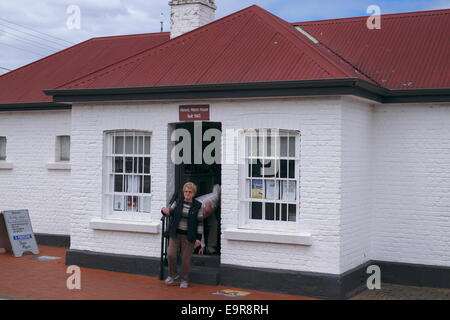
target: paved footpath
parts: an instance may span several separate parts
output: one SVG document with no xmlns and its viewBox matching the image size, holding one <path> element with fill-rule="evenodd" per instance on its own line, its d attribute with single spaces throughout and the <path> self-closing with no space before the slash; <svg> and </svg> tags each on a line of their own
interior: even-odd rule
<svg viewBox="0 0 450 320">
<path fill-rule="evenodd" d="M 237 301 L 246 300 L 305 300 L 311 298 L 220 286 L 210 286 L 195 284 L 191 284 L 188 289 L 181 289 L 177 286 L 169 287 L 157 278 L 153 277 L 121 273 L 85 268 L 81 268 L 81 290 L 69 290 L 66 285 L 67 279 L 72 275 L 66 273 L 65 256 L 66 249 L 46 246 L 39 246 L 41 252 L 39 256 L 51 256 L 62 257 L 58 260 L 48 261 L 41 261 L 31 260 L 35 255 L 27 254 L 17 259 L 10 253 L 0 253 L 0 299 L 29 299 L 62 300 L 188 300 L 233 300 Z M 236 298 L 214 295 L 213 293 L 223 289 L 234 289 L 251 293 L 246 297 Z"/>
<path fill-rule="evenodd" d="M 377 290 L 366 290 L 352 297 L 351 300 L 450 300 L 450 289 L 444 289 L 424 287 L 407 286 L 383 283 L 381 285 L 381 289 Z"/>
</svg>

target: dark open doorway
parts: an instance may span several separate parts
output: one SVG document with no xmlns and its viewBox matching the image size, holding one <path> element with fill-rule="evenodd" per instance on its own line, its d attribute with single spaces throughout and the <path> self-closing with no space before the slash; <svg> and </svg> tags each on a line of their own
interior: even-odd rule
<svg viewBox="0 0 450 320">
<path fill-rule="evenodd" d="M 212 192 L 215 184 L 221 185 L 221 166 L 220 161 L 211 164 L 206 163 L 204 157 L 194 154 L 201 151 L 202 155 L 205 150 L 210 144 L 215 142 L 219 147 L 222 141 L 214 141 L 214 137 L 209 141 L 203 141 L 204 134 L 210 129 L 216 129 L 221 131 L 221 123 L 215 122 L 188 122 L 184 123 L 179 123 L 175 125 L 175 129 L 186 129 L 190 134 L 192 146 L 191 149 L 190 163 L 175 164 L 175 190 L 181 194 L 184 183 L 189 182 L 195 183 L 197 187 L 197 197 L 207 194 Z M 206 254 L 220 254 L 220 205 L 215 212 L 215 216 L 204 221 L 204 233 L 206 248 Z M 215 152 L 221 153 L 220 147 L 212 152 L 213 156 L 219 159 L 221 155 Z M 194 148 L 194 143 L 201 143 L 201 148 Z M 201 131 L 201 137 L 196 137 L 195 134 L 199 135 Z M 197 130 L 193 127 L 197 125 Z M 198 129 L 201 124 L 201 130 Z M 214 217 L 217 220 L 213 222 Z"/>
</svg>

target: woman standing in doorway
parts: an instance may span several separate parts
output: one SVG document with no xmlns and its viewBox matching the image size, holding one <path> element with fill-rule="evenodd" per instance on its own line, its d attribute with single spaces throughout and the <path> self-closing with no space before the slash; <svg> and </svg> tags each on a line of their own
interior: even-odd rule
<svg viewBox="0 0 450 320">
<path fill-rule="evenodd" d="M 176 201 L 168 208 L 162 208 L 162 213 L 172 217 L 169 226 L 168 269 L 169 274 L 165 281 L 166 285 L 173 285 L 176 281 L 181 280 L 180 288 L 187 288 L 192 254 L 194 247 L 200 246 L 203 232 L 203 210 L 208 215 L 212 210 L 211 203 L 207 203 L 202 210 L 202 204 L 198 201 L 194 199 L 197 189 L 196 185 L 191 182 L 186 182 L 183 187 L 183 191 L 184 201 Z M 180 276 L 177 275 L 177 252 L 181 249 L 182 264 Z"/>
</svg>

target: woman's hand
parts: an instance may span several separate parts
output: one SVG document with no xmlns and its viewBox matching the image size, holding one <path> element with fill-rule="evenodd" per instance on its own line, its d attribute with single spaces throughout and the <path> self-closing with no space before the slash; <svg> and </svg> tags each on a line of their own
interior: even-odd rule
<svg viewBox="0 0 450 320">
<path fill-rule="evenodd" d="M 162 208 L 162 212 L 166 215 L 170 215 L 170 210 L 167 208 Z"/>
</svg>

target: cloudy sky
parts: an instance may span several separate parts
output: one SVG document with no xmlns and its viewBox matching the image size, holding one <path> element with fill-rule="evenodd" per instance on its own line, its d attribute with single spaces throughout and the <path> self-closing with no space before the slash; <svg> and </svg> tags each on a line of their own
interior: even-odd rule
<svg viewBox="0 0 450 320">
<path fill-rule="evenodd" d="M 29 63 L 72 45 L 93 37 L 113 35 L 159 32 L 160 28 L 161 13 L 163 13 L 164 31 L 169 31 L 170 27 L 169 22 L 170 8 L 167 0 L 13 0 L 0 0 L 0 74 Z M 254 4 L 261 6 L 287 21 L 296 22 L 303 21 L 368 15 L 367 8 L 371 5 L 379 5 L 382 14 L 392 13 L 450 8 L 450 0 L 293 0 L 215 0 L 218 7 L 217 19 Z M 73 7 L 80 9 L 80 20 L 74 20 L 76 12 Z M 77 21 L 81 22 L 78 29 Z"/>
</svg>

